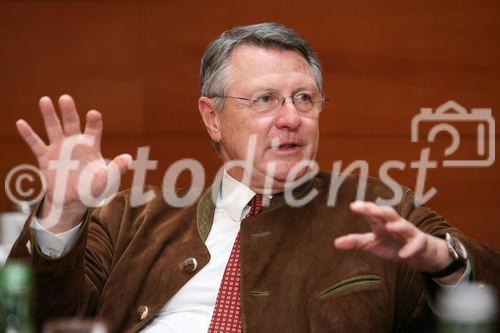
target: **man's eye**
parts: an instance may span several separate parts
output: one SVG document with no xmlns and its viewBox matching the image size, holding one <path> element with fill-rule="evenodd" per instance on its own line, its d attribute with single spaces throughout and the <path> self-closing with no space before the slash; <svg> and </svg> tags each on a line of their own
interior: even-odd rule
<svg viewBox="0 0 500 333">
<path fill-rule="evenodd" d="M 267 104 L 272 102 L 274 97 L 270 94 L 266 94 L 262 95 L 255 97 L 254 102 L 255 103 L 263 104 Z"/>
<path fill-rule="evenodd" d="M 294 99 L 307 102 L 312 101 L 312 96 L 310 94 L 306 93 L 298 93 L 294 98 Z"/>
</svg>

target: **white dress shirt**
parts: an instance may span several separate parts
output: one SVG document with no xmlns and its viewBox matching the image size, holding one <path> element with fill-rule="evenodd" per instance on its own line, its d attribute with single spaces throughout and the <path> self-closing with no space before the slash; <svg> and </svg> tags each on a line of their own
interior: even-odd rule
<svg viewBox="0 0 500 333">
<path fill-rule="evenodd" d="M 145 333 L 206 333 L 210 323 L 222 277 L 242 220 L 250 210 L 249 202 L 255 194 L 251 189 L 236 180 L 224 171 L 221 187 L 217 197 L 212 227 L 205 243 L 211 256 L 210 261 L 183 286 L 177 292 L 141 331 Z M 37 238 L 40 249 L 43 253 L 51 257 L 56 258 L 68 252 L 73 246 L 81 224 L 68 231 L 58 234 L 53 234 L 42 227 L 35 218 L 32 226 Z M 445 285 L 438 283 L 442 288 L 452 288 L 462 282 L 469 280 L 471 268 L 468 260 L 466 271 L 456 285 Z M 264 196 L 264 206 L 269 204 L 271 196 Z"/>
</svg>

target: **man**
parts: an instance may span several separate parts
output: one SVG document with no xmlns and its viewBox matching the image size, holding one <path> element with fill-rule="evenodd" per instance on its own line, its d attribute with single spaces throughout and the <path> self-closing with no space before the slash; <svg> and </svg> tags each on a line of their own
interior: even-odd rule
<svg viewBox="0 0 500 333">
<path fill-rule="evenodd" d="M 331 176 L 323 173 L 313 174 L 308 162 L 314 160 L 319 138 L 319 115 L 324 103 L 321 72 L 318 59 L 306 42 L 288 28 L 277 24 L 259 24 L 235 28 L 224 33 L 209 46 L 202 60 L 200 80 L 202 93 L 198 105 L 209 135 L 224 164 L 244 160 L 253 141 L 253 157 L 250 171 L 238 166 L 226 168 L 220 182 L 204 193 L 194 205 L 182 208 L 168 207 L 157 188 L 155 199 L 140 207 L 131 207 L 131 191 L 120 193 L 101 209 L 89 210 L 79 196 L 80 176 L 87 167 L 94 170 L 94 177 L 86 183 L 93 194 L 101 194 L 113 170 L 125 171 L 132 160 L 129 155 L 119 155 L 107 166 L 100 153 L 101 115 L 95 111 L 88 112 L 83 136 L 73 100 L 66 94 L 59 99 L 62 125 L 49 98 L 41 98 L 40 105 L 50 143 L 46 145 L 25 121 L 17 121 L 18 130 L 36 156 L 47 181 L 47 191 L 44 201 L 33 213 L 11 253 L 11 258 L 31 258 L 38 275 L 39 320 L 59 316 L 94 316 L 106 320 L 112 332 L 270 332 L 278 330 L 286 332 L 381 332 L 410 330 L 432 320 L 433 297 L 437 288 L 450 288 L 471 278 L 498 285 L 498 253 L 461 234 L 428 208 L 415 206 L 413 193 L 406 189 L 402 201 L 392 207 L 374 205 L 376 197 L 391 198 L 395 193 L 376 179 L 367 179 L 366 202 L 355 201 L 359 177 L 348 177 L 339 188 L 336 205 L 326 205 Z M 58 183 L 56 172 L 48 166 L 65 148 L 76 143 L 71 158 L 80 163 L 69 172 L 67 184 Z M 296 207 L 288 204 L 287 195 L 301 200 L 313 192 L 315 196 L 304 205 Z M 63 196 L 58 196 L 57 186 L 64 187 Z"/>
</svg>

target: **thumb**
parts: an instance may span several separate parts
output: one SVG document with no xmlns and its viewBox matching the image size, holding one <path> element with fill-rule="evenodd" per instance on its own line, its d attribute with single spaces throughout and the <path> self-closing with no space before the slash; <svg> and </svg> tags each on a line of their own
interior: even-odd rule
<svg viewBox="0 0 500 333">
<path fill-rule="evenodd" d="M 124 174 L 127 170 L 128 172 L 129 167 L 132 162 L 133 158 L 130 154 L 122 154 L 117 156 L 112 160 L 111 164 L 113 164 L 117 167 L 121 174 Z"/>
</svg>

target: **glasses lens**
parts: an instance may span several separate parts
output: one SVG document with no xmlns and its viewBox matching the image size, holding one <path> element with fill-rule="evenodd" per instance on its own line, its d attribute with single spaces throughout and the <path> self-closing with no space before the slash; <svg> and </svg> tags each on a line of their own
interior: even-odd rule
<svg viewBox="0 0 500 333">
<path fill-rule="evenodd" d="M 255 94 L 252 99 L 252 107 L 254 111 L 259 112 L 264 112 L 272 110 L 276 107 L 279 99 L 279 96 L 269 92 L 261 92 Z"/>
<path fill-rule="evenodd" d="M 295 107 L 299 112 L 312 115 L 320 112 L 322 108 L 324 99 L 320 93 L 316 91 L 301 91 L 292 96 L 292 101 Z M 273 111 L 280 105 L 284 103 L 285 97 L 280 97 L 279 94 L 272 92 L 257 92 L 252 98 L 252 108 L 255 112 L 262 113 Z"/>
<path fill-rule="evenodd" d="M 310 91 L 303 91 L 305 92 L 300 92 L 293 96 L 294 104 L 298 111 L 303 112 L 308 112 L 314 109 L 320 110 L 321 108 L 322 97 L 318 92 Z"/>
</svg>

